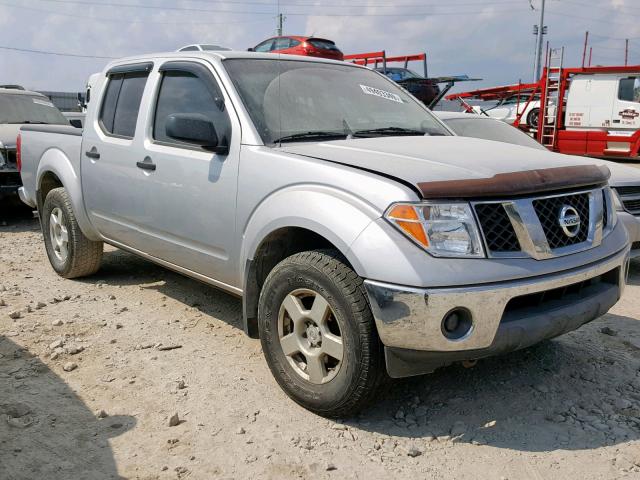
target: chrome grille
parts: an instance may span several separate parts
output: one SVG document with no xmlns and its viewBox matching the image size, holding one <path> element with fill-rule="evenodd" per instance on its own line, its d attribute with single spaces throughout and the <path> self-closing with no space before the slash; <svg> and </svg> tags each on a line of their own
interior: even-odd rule
<svg viewBox="0 0 640 480">
<path fill-rule="evenodd" d="M 592 190 L 512 200 L 482 201 L 472 203 L 489 257 L 514 258 L 532 257 L 539 260 L 582 251 L 599 245 L 603 237 L 613 228 L 610 190 L 600 188 Z M 564 207 L 572 207 L 580 219 L 580 225 L 569 233 L 560 224 L 561 213 Z"/>
<path fill-rule="evenodd" d="M 475 206 L 476 213 L 488 250 L 495 252 L 518 252 L 521 250 L 519 242 L 513 226 L 505 209 L 501 203 L 492 203 L 488 204 L 479 204 Z"/>
<path fill-rule="evenodd" d="M 628 212 L 635 215 L 640 215 L 640 186 L 628 186 L 624 187 L 616 187 L 615 189 L 619 196 L 622 203 L 624 209 Z"/>
<path fill-rule="evenodd" d="M 555 249 L 577 244 L 587 241 L 589 222 L 589 197 L 587 193 L 580 194 L 546 198 L 533 201 L 533 206 L 543 229 L 550 248 Z M 563 230 L 558 221 L 562 208 L 566 205 L 571 206 L 577 211 L 581 221 L 577 234 L 573 237 L 569 237 Z"/>
</svg>

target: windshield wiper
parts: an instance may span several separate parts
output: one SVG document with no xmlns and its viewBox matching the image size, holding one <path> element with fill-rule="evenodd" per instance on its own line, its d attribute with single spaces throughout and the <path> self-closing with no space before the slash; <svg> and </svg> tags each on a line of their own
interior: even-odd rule
<svg viewBox="0 0 640 480">
<path fill-rule="evenodd" d="M 273 140 L 273 143 L 290 142 L 290 141 L 303 140 L 326 139 L 339 139 L 346 138 L 347 134 L 339 132 L 317 131 L 310 131 L 306 132 L 302 132 L 284 136 Z"/>
<path fill-rule="evenodd" d="M 380 127 L 382 128 L 368 129 L 355 131 L 352 136 L 356 137 L 382 135 L 418 135 L 422 136 L 426 134 L 426 132 L 419 130 L 411 129 L 400 127 Z"/>
</svg>

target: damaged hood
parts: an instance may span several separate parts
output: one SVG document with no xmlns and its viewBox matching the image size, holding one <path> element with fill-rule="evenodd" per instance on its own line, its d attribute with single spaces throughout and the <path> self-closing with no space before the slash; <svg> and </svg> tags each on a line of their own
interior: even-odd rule
<svg viewBox="0 0 640 480">
<path fill-rule="evenodd" d="M 371 171 L 396 179 L 412 186 L 422 194 L 423 198 L 445 197 L 484 197 L 489 196 L 523 194 L 606 183 L 609 176 L 609 170 L 592 159 L 557 154 L 505 143 L 455 136 L 407 136 L 403 137 L 381 137 L 366 139 L 353 139 L 315 143 L 284 144 L 281 150 L 290 153 L 325 160 Z"/>
</svg>

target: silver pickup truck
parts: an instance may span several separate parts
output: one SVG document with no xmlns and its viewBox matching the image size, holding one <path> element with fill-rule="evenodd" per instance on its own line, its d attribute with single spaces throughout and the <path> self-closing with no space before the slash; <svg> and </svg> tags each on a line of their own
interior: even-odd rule
<svg viewBox="0 0 640 480">
<path fill-rule="evenodd" d="M 570 331 L 604 314 L 620 297 L 627 273 L 629 244 L 626 231 L 616 216 L 606 168 L 589 161 L 507 144 L 455 136 L 418 101 L 379 73 L 347 63 L 311 58 L 227 51 L 166 53 L 118 60 L 94 78 L 84 131 L 70 127 L 26 126 L 21 128 L 22 200 L 39 210 L 47 255 L 56 272 L 69 279 L 97 272 L 105 242 L 242 297 L 244 330 L 259 339 L 274 377 L 289 396 L 304 407 L 325 416 L 349 416 L 375 397 L 385 379 L 428 373 L 444 365 L 516 350 Z"/>
</svg>

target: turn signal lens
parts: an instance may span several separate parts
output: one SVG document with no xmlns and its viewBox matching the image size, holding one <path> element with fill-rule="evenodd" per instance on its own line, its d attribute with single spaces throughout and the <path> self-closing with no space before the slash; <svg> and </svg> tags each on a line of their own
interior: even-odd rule
<svg viewBox="0 0 640 480">
<path fill-rule="evenodd" d="M 426 233 L 422 224 L 420 221 L 419 215 L 413 205 L 399 204 L 391 208 L 387 215 L 388 218 L 394 220 L 395 225 L 401 229 L 410 237 L 424 247 L 429 247 L 429 242 Z"/>
<path fill-rule="evenodd" d="M 387 215 L 390 218 L 401 220 L 419 221 L 419 217 L 417 212 L 414 206 L 410 205 L 402 204 L 397 204 L 391 208 Z"/>
</svg>

